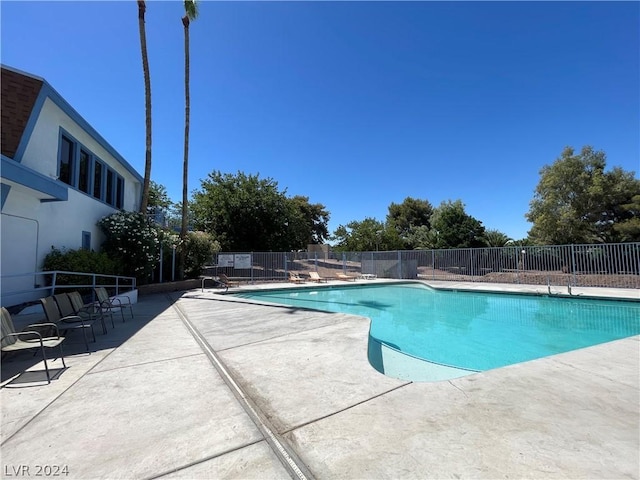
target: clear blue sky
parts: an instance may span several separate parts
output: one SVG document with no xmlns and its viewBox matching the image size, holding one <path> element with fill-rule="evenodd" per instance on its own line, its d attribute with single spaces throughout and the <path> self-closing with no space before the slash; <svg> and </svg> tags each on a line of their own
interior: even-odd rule
<svg viewBox="0 0 640 480">
<path fill-rule="evenodd" d="M 331 211 L 330 231 L 353 220 L 372 217 L 384 222 L 390 203 L 401 203 L 407 196 L 428 200 L 435 207 L 444 201 L 461 199 L 470 215 L 518 240 L 532 227 L 524 220 L 543 166 L 554 162 L 567 144 L 578 149 L 587 144 L 607 153 L 607 167 L 619 166 L 638 175 L 640 168 L 640 2 L 221 2 L 205 1 L 200 3 L 200 17 L 191 25 L 191 129 L 189 192 L 200 188 L 200 180 L 215 170 L 234 174 L 238 171 L 273 178 L 289 196 L 303 195 Z M 144 92 L 135 1 L 95 2 L 16 2 L 1 1 L 1 62 L 44 78 L 143 175 L 144 169 Z M 165 186 L 172 200 L 181 201 L 184 117 L 182 1 L 147 1 L 147 30 L 152 86 L 153 118 L 153 180 Z"/>
</svg>

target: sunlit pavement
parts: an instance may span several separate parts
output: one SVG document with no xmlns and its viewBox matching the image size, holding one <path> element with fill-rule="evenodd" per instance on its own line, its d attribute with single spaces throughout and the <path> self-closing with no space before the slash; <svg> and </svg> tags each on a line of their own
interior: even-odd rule
<svg viewBox="0 0 640 480">
<path fill-rule="evenodd" d="M 62 372 L 59 359 L 51 362 L 56 378 L 47 386 L 38 357 L 22 354 L 2 360 L 2 477 L 121 478 L 356 478 L 638 478 L 640 474 L 640 336 L 447 381 L 414 383 L 387 377 L 374 370 L 367 361 L 368 318 L 264 305 L 223 295 L 219 289 L 198 290 L 142 297 L 134 308 L 135 317 L 98 335 L 90 353 L 85 353 L 83 341 L 73 334 L 65 341 L 67 369 Z M 602 295 L 638 298 L 638 290 L 573 289 L 572 295 Z M 545 293 L 546 287 L 500 285 L 503 290 Z M 441 282 L 449 289 L 485 289 L 487 285 Z M 255 287 L 242 285 L 239 291 Z"/>
</svg>

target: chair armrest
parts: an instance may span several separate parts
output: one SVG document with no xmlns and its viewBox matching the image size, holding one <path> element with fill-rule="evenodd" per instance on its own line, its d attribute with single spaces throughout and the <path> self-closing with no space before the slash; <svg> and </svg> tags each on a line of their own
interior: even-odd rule
<svg viewBox="0 0 640 480">
<path fill-rule="evenodd" d="M 87 304 L 82 306 L 82 307 L 78 309 L 78 313 L 87 313 L 91 314 L 98 313 L 100 309 L 99 305 L 93 304 Z"/>
<path fill-rule="evenodd" d="M 47 322 L 43 323 L 30 324 L 25 328 L 36 327 L 49 327 L 54 329 L 55 331 L 56 336 L 59 337 L 59 332 L 58 325 L 54 323 L 50 322 Z M 27 330 L 23 329 L 23 332 Z"/>
<path fill-rule="evenodd" d="M 79 316 L 75 315 L 68 315 L 70 316 L 66 316 L 59 319 L 59 322 L 66 323 L 81 323 L 84 328 L 85 324 L 85 323 L 83 318 Z"/>
<path fill-rule="evenodd" d="M 41 334 L 39 332 L 35 331 L 24 331 L 26 332 L 21 332 L 9 333 L 2 337 L 2 341 L 6 338 L 13 337 L 17 337 L 18 339 L 22 336 L 28 336 L 32 337 L 25 341 L 32 341 L 32 343 L 35 339 L 33 338 L 34 334 L 42 347 L 43 345 L 43 338 Z"/>
<path fill-rule="evenodd" d="M 111 297 L 107 300 L 105 300 L 105 302 L 107 301 L 111 303 L 113 306 L 114 302 L 117 302 L 118 305 L 116 306 L 122 306 L 122 302 L 120 298 L 115 297 Z"/>
<path fill-rule="evenodd" d="M 112 308 L 118 308 L 117 306 L 112 303 L 110 299 L 108 299 L 101 301 L 99 300 L 95 303 L 98 303 L 99 307 L 99 308 L 108 310 Z"/>
<path fill-rule="evenodd" d="M 121 305 L 122 303 L 121 297 L 128 299 L 126 300 L 128 301 L 124 304 L 127 304 L 131 305 L 131 300 L 129 296 L 125 295 L 119 295 L 117 296 L 116 296 L 109 298 L 113 301 L 118 300 L 116 301 L 120 301 Z"/>
</svg>

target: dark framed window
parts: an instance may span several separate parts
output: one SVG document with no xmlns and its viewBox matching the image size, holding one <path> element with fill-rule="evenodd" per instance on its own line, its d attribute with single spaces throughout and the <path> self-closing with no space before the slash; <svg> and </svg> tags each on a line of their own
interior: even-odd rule
<svg viewBox="0 0 640 480">
<path fill-rule="evenodd" d="M 58 177 L 60 181 L 70 185 L 74 185 L 74 144 L 71 140 L 64 136 L 62 136 L 61 141 L 59 171 Z"/>
<path fill-rule="evenodd" d="M 93 196 L 98 199 L 102 199 L 103 171 L 103 165 L 101 162 L 95 161 L 94 166 L 94 179 L 93 192 Z"/>
<path fill-rule="evenodd" d="M 90 250 L 91 248 L 91 233 L 83 230 L 82 235 L 82 249 L 85 250 Z"/>
<path fill-rule="evenodd" d="M 112 169 L 107 169 L 106 192 L 105 202 L 113 206 L 115 204 L 114 197 L 114 193 L 115 173 Z"/>
<path fill-rule="evenodd" d="M 117 179 L 116 188 L 116 193 L 115 204 L 116 208 L 121 209 L 123 208 L 124 190 L 124 179 L 118 175 Z"/>
<path fill-rule="evenodd" d="M 90 156 L 85 150 L 81 149 L 80 153 L 79 166 L 79 170 L 78 189 L 85 193 L 89 193 L 90 183 Z"/>
<path fill-rule="evenodd" d="M 99 159 L 64 130 L 60 128 L 60 134 L 58 179 L 82 192 L 119 209 L 123 208 L 125 183 L 123 178 L 105 163 Z"/>
</svg>

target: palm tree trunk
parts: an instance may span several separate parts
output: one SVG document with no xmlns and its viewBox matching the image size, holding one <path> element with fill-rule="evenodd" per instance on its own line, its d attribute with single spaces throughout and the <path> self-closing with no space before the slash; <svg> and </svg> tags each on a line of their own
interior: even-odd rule
<svg viewBox="0 0 640 480">
<path fill-rule="evenodd" d="M 188 15 L 181 19 L 184 26 L 185 63 L 185 124 L 184 147 L 183 174 L 182 211 L 181 237 L 182 243 L 182 247 L 180 250 L 180 278 L 184 280 L 184 271 L 186 254 L 185 249 L 185 242 L 187 233 L 188 217 L 188 167 L 190 112 L 190 97 L 189 72 L 190 68 L 189 61 L 189 27 L 190 21 Z"/>
<path fill-rule="evenodd" d="M 140 207 L 140 212 L 146 215 L 149 196 L 150 181 L 152 160 L 151 159 L 152 134 L 151 113 L 151 94 L 150 75 L 147 51 L 145 23 L 145 16 L 146 6 L 144 0 L 138 0 L 139 31 L 141 48 L 145 90 L 145 115 L 146 137 L 145 168 L 142 197 Z"/>
</svg>

